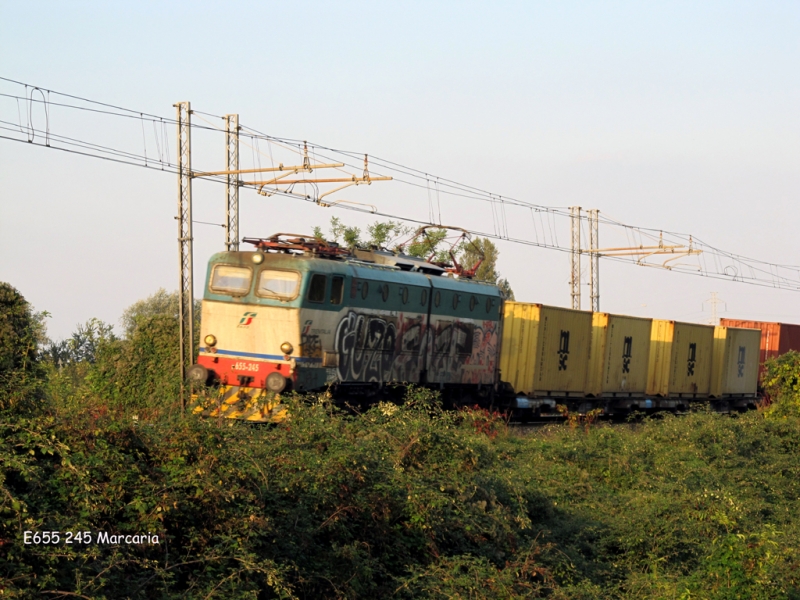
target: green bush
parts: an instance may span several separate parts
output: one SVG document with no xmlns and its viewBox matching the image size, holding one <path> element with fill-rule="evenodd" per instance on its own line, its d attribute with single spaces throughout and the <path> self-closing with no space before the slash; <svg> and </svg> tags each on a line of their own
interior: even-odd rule
<svg viewBox="0 0 800 600">
<path fill-rule="evenodd" d="M 800 548 L 797 513 L 800 508 L 800 435 L 799 421 L 774 422 L 754 412 L 739 418 L 701 412 L 678 418 L 672 416 L 630 427 L 599 427 L 586 434 L 560 431 L 532 439 L 529 451 L 538 458 L 531 464 L 531 477 L 554 503 L 570 514 L 566 526 L 557 518 L 547 520 L 544 541 L 553 542 L 568 555 L 575 575 L 605 586 L 610 596 L 631 598 L 676 597 L 725 598 L 718 580 L 723 552 L 735 540 L 747 540 L 725 556 L 740 566 L 729 574 L 740 597 L 784 597 L 799 590 L 795 556 Z M 757 569 L 751 563 L 761 551 L 765 558 Z M 759 552 L 752 551 L 754 540 L 764 541 Z M 772 540 L 779 544 L 781 552 L 770 551 Z M 576 520 L 584 520 L 580 530 L 572 529 Z M 763 585 L 768 579 L 774 583 L 773 589 Z"/>
<path fill-rule="evenodd" d="M 495 450 L 493 439 L 475 429 L 471 413 L 445 413 L 425 393 L 417 392 L 408 406 L 381 405 L 353 419 L 322 401 L 312 404 L 294 401 L 292 421 L 281 427 L 253 427 L 244 424 L 193 419 L 147 423 L 129 420 L 127 425 L 107 415 L 84 413 L 69 419 L 44 418 L 0 424 L 0 457 L 3 467 L 2 538 L 8 542 L 8 552 L 0 561 L 0 573 L 6 593 L 34 590 L 94 596 L 145 598 L 160 596 L 275 597 L 353 598 L 398 597 L 535 597 L 554 585 L 537 557 L 541 550 L 533 532 L 525 487 L 507 476 L 506 457 Z M 22 543 L 25 530 L 158 533 L 160 545 L 67 547 L 27 546 Z"/>
<path fill-rule="evenodd" d="M 0 577 L 6 594 L 35 590 L 111 598 L 189 597 L 402 598 L 800 598 L 800 423 L 795 419 L 770 420 L 755 412 L 739 417 L 700 413 L 625 426 L 595 426 L 587 431 L 558 426 L 520 435 L 485 411 L 444 412 L 427 391 L 415 390 L 404 405 L 380 404 L 355 417 L 341 412 L 324 400 L 289 399 L 293 416 L 285 425 L 265 427 L 218 420 L 160 418 L 151 422 L 102 411 L 97 406 L 66 416 L 0 422 L 1 505 L 0 533 L 8 553 L 0 559 Z M 21 544 L 25 529 L 159 534 L 160 545 L 44 547 Z"/>
<path fill-rule="evenodd" d="M 502 416 L 482 410 L 443 411 L 437 395 L 423 389 L 410 389 L 402 406 L 381 403 L 358 415 L 341 412 L 325 397 L 287 397 L 292 418 L 279 426 L 259 426 L 219 419 L 182 418 L 177 410 L 177 321 L 173 315 L 141 314 L 125 340 L 102 338 L 93 352 L 94 363 L 82 359 L 61 369 L 37 360 L 37 318 L 16 294 L 7 295 L 14 310 L 2 337 L 3 355 L 22 377 L 5 380 L 14 409 L 0 412 L 0 593 L 5 597 L 56 596 L 94 598 L 468 598 L 637 599 L 648 598 L 759 599 L 800 598 L 800 422 L 797 355 L 787 355 L 768 365 L 767 388 L 774 402 L 768 410 L 732 416 L 703 411 L 615 426 L 585 420 L 582 427 L 554 426 L 521 432 L 507 426 Z M 159 544 L 63 544 L 67 531 L 158 535 Z M 60 545 L 24 544 L 25 531 L 62 531 Z"/>
<path fill-rule="evenodd" d="M 9 284 L 0 281 L 0 409 L 14 408 L 26 410 L 37 407 L 42 400 L 41 391 L 44 372 L 39 357 L 39 346 L 43 339 L 43 318 L 47 313 L 35 314 L 29 304 L 19 292 Z"/>
<path fill-rule="evenodd" d="M 770 401 L 767 412 L 770 416 L 778 417 L 795 416 L 800 415 L 800 352 L 790 351 L 776 358 L 767 360 L 765 364 L 765 372 L 763 378 L 763 387 Z"/>
<path fill-rule="evenodd" d="M 95 363 L 88 369 L 87 382 L 90 390 L 96 396 L 109 402 L 111 406 L 128 410 L 142 411 L 145 418 L 153 411 L 159 414 L 175 409 L 180 387 L 178 348 L 179 334 L 179 322 L 174 316 L 157 315 L 139 319 L 129 338 L 111 340 L 98 346 Z"/>
</svg>

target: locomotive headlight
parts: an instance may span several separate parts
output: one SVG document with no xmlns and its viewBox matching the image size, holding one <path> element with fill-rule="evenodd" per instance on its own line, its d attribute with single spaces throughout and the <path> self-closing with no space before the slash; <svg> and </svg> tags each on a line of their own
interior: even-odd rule
<svg viewBox="0 0 800 600">
<path fill-rule="evenodd" d="M 263 255 L 259 252 L 256 253 L 252 255 L 252 262 L 257 265 L 261 264 L 262 263 L 264 259 Z"/>
<path fill-rule="evenodd" d="M 208 334 L 210 335 L 205 336 L 204 341 L 207 347 L 214 347 L 217 343 L 217 339 L 214 335 Z"/>
<path fill-rule="evenodd" d="M 284 342 L 280 347 L 280 348 L 284 355 L 290 355 L 293 351 L 293 346 L 288 342 Z"/>
</svg>

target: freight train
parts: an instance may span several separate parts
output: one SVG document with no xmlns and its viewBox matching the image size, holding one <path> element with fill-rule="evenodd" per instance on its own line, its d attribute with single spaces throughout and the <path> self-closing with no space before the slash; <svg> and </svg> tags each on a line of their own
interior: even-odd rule
<svg viewBox="0 0 800 600">
<path fill-rule="evenodd" d="M 281 393 L 329 391 L 334 397 L 370 401 L 405 385 L 419 385 L 438 389 L 447 403 L 494 406 L 525 417 L 554 412 L 559 403 L 581 413 L 597 408 L 611 414 L 634 410 L 683 409 L 693 400 L 706 400 L 722 411 L 756 404 L 761 334 L 759 330 L 726 326 L 720 327 L 589 312 L 505 300 L 498 286 L 469 278 L 469 270 L 381 249 L 350 250 L 308 236 L 277 234 L 268 238 L 245 239 L 254 249 L 216 253 L 209 262 L 202 308 L 199 355 L 187 376 L 196 383 L 214 386 L 219 395 L 212 401 L 198 401 L 195 412 L 261 422 L 280 421 L 287 416 Z"/>
</svg>

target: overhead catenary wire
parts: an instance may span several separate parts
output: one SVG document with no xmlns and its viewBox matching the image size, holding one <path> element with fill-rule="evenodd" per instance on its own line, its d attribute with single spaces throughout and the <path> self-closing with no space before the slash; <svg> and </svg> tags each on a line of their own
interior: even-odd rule
<svg viewBox="0 0 800 600">
<path fill-rule="evenodd" d="M 472 229 L 468 233 L 477 236 L 506 241 L 523 245 L 568 253 L 570 249 L 556 244 L 512 237 L 501 236 L 494 232 L 483 231 Z M 158 168 L 150 164 L 146 165 L 142 162 L 135 162 L 106 156 L 102 156 L 55 146 L 50 146 L 51 149 L 84 156 L 166 172 L 177 173 L 177 166 L 171 165 L 167 168 Z M 339 205 L 337 208 L 403 221 L 420 225 L 433 225 L 426 221 L 383 211 L 370 211 L 353 205 Z M 274 194 L 314 203 L 311 197 L 280 190 L 276 190 Z M 751 278 L 738 278 L 740 282 L 761 287 L 778 287 L 773 283 L 769 283 Z M 731 277 L 719 274 L 709 273 L 700 273 L 701 275 L 712 279 L 731 280 Z M 603 259 L 619 262 L 628 262 L 624 257 L 604 256 Z M 793 286 L 780 288 L 795 291 L 800 291 L 800 283 Z M 222 184 L 226 183 L 224 179 L 218 178 L 206 178 L 210 181 Z M 699 274 L 679 268 L 672 268 L 677 272 L 693 274 Z M 25 141 L 1 135 L 0 138 L 20 142 Z M 44 147 L 44 144 L 33 142 L 33 145 Z"/>
<path fill-rule="evenodd" d="M 126 116 L 130 118 L 150 118 L 164 124 L 177 122 L 173 119 L 111 104 L 88 99 L 83 97 L 47 89 L 40 86 L 35 86 L 0 76 L 0 80 L 9 82 L 88 103 L 113 109 L 124 113 L 104 111 L 71 105 L 61 104 L 43 100 L 33 100 L 53 105 L 92 111 L 117 116 Z M 462 190 L 469 190 L 484 197 L 455 195 L 463 197 L 473 197 L 493 202 L 492 193 L 473 186 L 466 185 L 446 178 L 436 177 L 436 187 L 451 187 Z M 294 145 L 298 147 L 304 142 L 298 139 L 275 137 L 244 126 L 242 130 L 245 137 L 260 138 L 270 141 Z M 518 204 L 545 211 L 552 214 L 562 214 L 567 217 L 566 207 L 547 207 L 527 202 L 523 202 L 500 195 L 494 195 L 499 202 L 506 204 Z M 394 168 L 401 172 L 425 179 L 429 176 L 422 171 L 372 155 L 370 160 L 373 165 L 385 164 Z M 364 153 L 336 149 L 314 144 L 312 146 L 359 159 Z M 221 116 L 194 109 L 193 114 L 208 116 L 221 119 Z M 600 222 L 630 227 L 609 219 L 603 214 Z M 206 129 L 217 131 L 223 131 L 220 127 L 209 125 Z M 657 231 L 659 230 L 643 227 L 635 227 L 642 231 Z M 204 127 L 192 122 L 192 128 Z M 16 98 L 22 97 L 5 94 L 0 95 Z M 248 137 L 248 130 L 252 132 Z M 350 167 L 357 168 L 356 164 Z"/>
<path fill-rule="evenodd" d="M 177 172 L 177 166 L 169 160 L 167 127 L 178 123 L 175 119 L 127 108 L 0 77 L 1 81 L 24 87 L 24 95 L 0 93 L 0 98 L 7 98 L 15 102 L 18 121 L 0 120 L 0 138 L 140 167 L 169 172 Z M 387 211 L 367 210 L 354 205 L 338 204 L 336 208 L 363 212 L 419 224 L 443 224 L 442 195 L 461 201 L 487 202 L 492 212 L 493 232 L 472 231 L 475 235 L 527 245 L 568 252 L 558 241 L 556 220 L 569 218 L 568 207 L 547 206 L 508 197 L 435 175 L 370 154 L 370 172 L 376 175 L 391 175 L 398 183 L 423 190 L 428 197 L 428 221 L 407 215 L 393 214 Z M 620 228 L 635 244 L 664 243 L 680 245 L 703 251 L 694 265 L 674 264 L 669 268 L 673 271 L 732 281 L 796 291 L 800 288 L 800 267 L 750 258 L 720 249 L 692 235 L 646 227 L 628 225 L 600 213 L 598 221 L 607 227 Z M 105 116 L 140 120 L 142 134 L 143 154 L 51 132 L 51 107 L 82 111 Z M 259 141 L 266 141 L 269 151 L 270 163 L 274 166 L 273 145 L 301 155 L 303 140 L 272 136 L 242 125 L 239 136 L 251 141 L 254 164 L 261 165 Z M 357 174 L 362 153 L 337 149 L 313 143 L 308 145 L 316 159 L 346 163 L 340 171 L 354 170 Z M 525 207 L 533 217 L 533 239 L 526 239 L 510 233 L 507 208 Z M 313 202 L 318 189 L 312 194 L 299 193 L 291 189 L 283 190 L 276 187 L 269 193 Z M 148 153 L 144 124 L 152 121 L 158 160 Z M 44 128 L 34 124 L 33 107 L 41 104 L 44 108 Z M 220 127 L 193 122 L 191 128 L 223 133 Z M 640 264 L 635 257 L 601 256 L 605 260 L 624 260 Z M 193 114 L 222 119 L 219 115 L 193 110 Z M 24 101 L 26 106 L 25 125 L 22 120 L 20 101 Z M 434 208 L 430 189 L 431 179 L 434 183 L 436 204 Z M 208 180 L 226 183 L 225 177 L 203 177 Z M 70 102 L 53 101 L 52 97 L 68 98 Z M 537 230 L 536 214 L 540 225 Z M 159 129 L 164 137 L 160 141 Z"/>
</svg>

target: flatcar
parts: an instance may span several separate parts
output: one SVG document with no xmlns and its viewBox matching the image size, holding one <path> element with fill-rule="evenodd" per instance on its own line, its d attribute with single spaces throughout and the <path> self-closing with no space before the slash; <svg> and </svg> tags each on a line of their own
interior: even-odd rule
<svg viewBox="0 0 800 600">
<path fill-rule="evenodd" d="M 514 390 L 511 408 L 551 411 L 560 403 L 574 411 L 584 413 L 599 407 L 606 413 L 624 413 L 633 410 L 685 410 L 691 401 L 706 401 L 723 410 L 753 406 L 757 396 L 758 336 L 757 331 L 581 311 L 526 303 L 506 302 L 502 326 L 499 381 L 505 390 Z M 731 368 L 731 359 L 736 361 L 735 368 Z"/>
<path fill-rule="evenodd" d="M 329 391 L 336 397 L 369 401 L 387 393 L 391 388 L 414 384 L 439 389 L 446 402 L 497 406 L 524 416 L 553 412 L 560 403 L 579 413 L 598 408 L 608 413 L 656 409 L 680 410 L 693 401 L 706 401 L 723 410 L 750 406 L 756 403 L 760 337 L 758 330 L 702 325 L 589 312 L 505 300 L 498 286 L 470 279 L 471 271 L 381 249 L 350 250 L 307 236 L 280 233 L 268 238 L 246 239 L 253 250 L 217 253 L 209 260 L 201 315 L 201 345 L 196 363 L 188 372 L 193 381 L 218 387 L 216 401 L 196 404 L 196 412 L 255 421 L 280 421 L 288 415 L 280 399 L 287 392 Z"/>
</svg>

